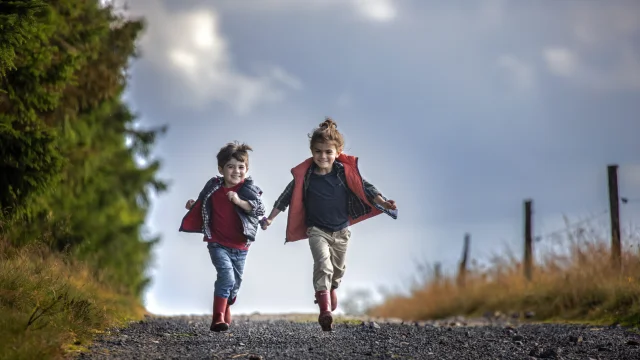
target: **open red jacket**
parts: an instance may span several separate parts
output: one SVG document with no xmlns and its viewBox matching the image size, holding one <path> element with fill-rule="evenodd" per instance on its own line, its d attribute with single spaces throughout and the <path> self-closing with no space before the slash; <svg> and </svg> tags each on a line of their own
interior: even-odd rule
<svg viewBox="0 0 640 360">
<path fill-rule="evenodd" d="M 389 211 L 376 204 L 372 204 L 366 195 L 363 180 L 358 167 L 358 158 L 353 156 L 342 153 L 336 159 L 344 168 L 344 172 L 348 188 L 355 197 L 355 201 L 360 204 L 351 204 L 349 211 L 349 225 L 353 225 L 362 221 L 378 215 L 384 212 L 393 218 L 397 218 L 397 211 Z M 313 163 L 313 159 L 309 158 L 290 170 L 295 180 L 288 212 L 286 231 L 286 238 L 285 242 L 291 242 L 306 239 L 307 237 L 306 213 L 303 200 L 304 196 L 304 182 L 307 174 Z"/>
</svg>

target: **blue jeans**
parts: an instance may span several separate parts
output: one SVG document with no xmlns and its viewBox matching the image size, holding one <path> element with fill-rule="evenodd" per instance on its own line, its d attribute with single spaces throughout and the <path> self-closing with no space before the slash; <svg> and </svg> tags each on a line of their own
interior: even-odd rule
<svg viewBox="0 0 640 360">
<path fill-rule="evenodd" d="M 217 272 L 217 278 L 214 285 L 214 296 L 232 299 L 236 297 L 242 282 L 243 271 L 248 251 L 230 248 L 210 241 L 207 245 L 212 262 Z"/>
</svg>

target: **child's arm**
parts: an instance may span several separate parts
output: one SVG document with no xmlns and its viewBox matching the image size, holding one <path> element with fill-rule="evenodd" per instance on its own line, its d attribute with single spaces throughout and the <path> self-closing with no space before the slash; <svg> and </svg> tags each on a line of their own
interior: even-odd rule
<svg viewBox="0 0 640 360">
<path fill-rule="evenodd" d="M 216 180 L 215 177 L 207 181 L 207 182 L 203 188 L 200 192 L 197 199 L 202 199 L 206 193 L 207 192 L 208 192 L 211 187 L 213 182 Z M 194 206 L 197 201 L 198 200 L 189 199 L 186 204 L 185 207 L 188 211 L 189 210 Z"/>
<path fill-rule="evenodd" d="M 264 204 L 261 198 L 259 196 L 257 199 L 253 200 L 249 200 L 248 203 L 252 208 L 252 210 L 248 212 L 250 216 L 258 218 L 263 217 L 266 212 L 266 209 Z"/>
<path fill-rule="evenodd" d="M 234 197 L 230 199 L 233 203 L 248 213 L 252 211 L 253 209 L 253 207 L 248 201 L 239 199 L 238 197 Z"/>
<path fill-rule="evenodd" d="M 285 211 L 290 204 L 294 186 L 294 180 L 292 180 L 281 194 L 274 204 L 274 207 L 268 217 L 262 220 L 262 229 L 266 230 L 267 228 L 277 216 L 281 212 Z"/>
<path fill-rule="evenodd" d="M 244 200 L 240 199 L 236 192 L 229 192 L 227 195 L 230 201 L 242 209 L 250 216 L 260 218 L 258 217 L 264 216 L 265 212 L 265 207 L 262 201 L 259 197 L 254 200 Z"/>
<path fill-rule="evenodd" d="M 363 178 L 364 189 L 369 201 L 376 204 L 381 206 L 388 210 L 395 210 L 397 207 L 394 200 L 389 200 L 385 197 L 382 194 L 375 186 Z"/>
<path fill-rule="evenodd" d="M 275 218 L 281 211 L 278 208 L 274 207 L 268 217 L 262 219 L 261 223 L 263 231 L 264 230 L 266 230 L 268 226 L 270 226 L 272 222 Z"/>
</svg>

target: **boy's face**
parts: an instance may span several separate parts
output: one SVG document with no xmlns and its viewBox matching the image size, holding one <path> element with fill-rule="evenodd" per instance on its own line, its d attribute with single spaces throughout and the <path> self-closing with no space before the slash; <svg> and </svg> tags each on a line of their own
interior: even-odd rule
<svg viewBox="0 0 640 360">
<path fill-rule="evenodd" d="M 224 177 L 225 183 L 228 187 L 234 186 L 242 182 L 245 178 L 247 171 L 247 167 L 245 163 L 234 158 L 230 158 L 232 159 L 226 163 L 224 167 L 218 167 L 220 174 Z"/>
<path fill-rule="evenodd" d="M 336 158 L 339 154 L 335 145 L 331 142 L 316 142 L 313 146 L 311 150 L 313 159 L 316 165 L 321 169 L 328 172 L 332 169 L 333 164 Z"/>
</svg>

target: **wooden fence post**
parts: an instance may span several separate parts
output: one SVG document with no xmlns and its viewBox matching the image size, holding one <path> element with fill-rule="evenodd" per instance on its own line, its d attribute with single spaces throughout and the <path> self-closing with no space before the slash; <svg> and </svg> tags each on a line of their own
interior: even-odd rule
<svg viewBox="0 0 640 360">
<path fill-rule="evenodd" d="M 621 270 L 621 238 L 619 210 L 619 201 L 618 184 L 617 173 L 618 165 L 613 164 L 608 166 L 608 184 L 610 208 L 611 228 L 611 259 L 613 268 L 617 271 Z"/>
<path fill-rule="evenodd" d="M 532 199 L 528 199 L 524 201 L 524 238 L 525 242 L 524 247 L 524 274 L 527 280 L 532 280 L 533 251 L 532 246 Z"/>
<path fill-rule="evenodd" d="M 434 265 L 434 277 L 436 282 L 439 283 L 440 283 L 442 275 L 441 272 L 441 264 L 440 262 L 436 262 Z"/>
<path fill-rule="evenodd" d="M 466 275 L 469 249 L 470 241 L 470 234 L 466 233 L 464 237 L 464 241 L 462 257 L 460 263 L 459 262 L 458 276 L 457 280 L 458 286 L 463 287 L 465 286 Z"/>
</svg>

